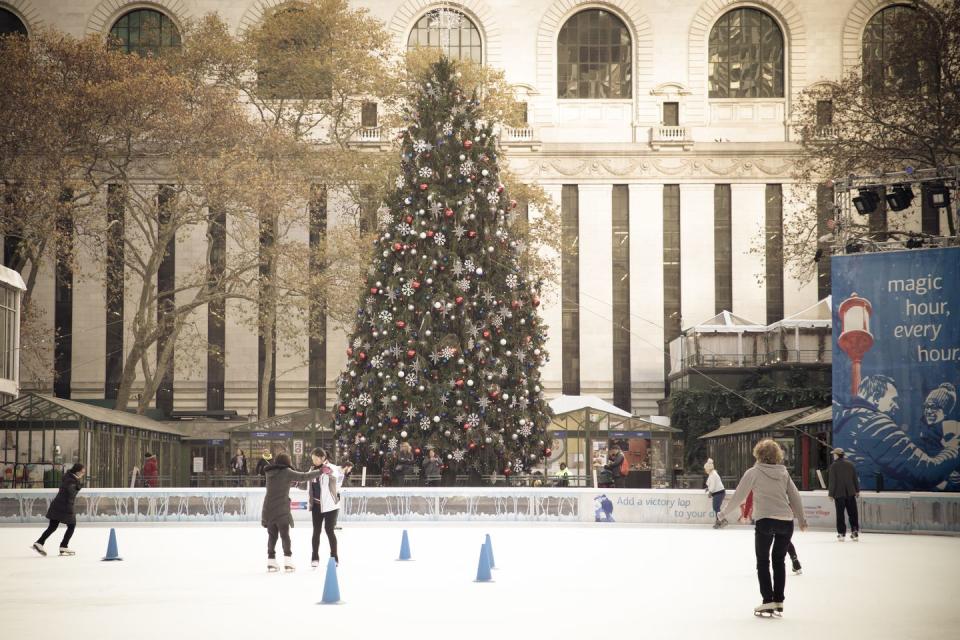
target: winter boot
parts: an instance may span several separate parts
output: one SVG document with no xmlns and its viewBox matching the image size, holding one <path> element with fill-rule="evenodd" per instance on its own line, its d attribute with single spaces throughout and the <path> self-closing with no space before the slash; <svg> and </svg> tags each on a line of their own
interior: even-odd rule
<svg viewBox="0 0 960 640">
<path fill-rule="evenodd" d="M 59 555 L 62 556 L 74 556 L 76 555 L 74 551 L 66 547 L 60 547 L 59 550 Z"/>
<path fill-rule="evenodd" d="M 47 553 L 44 548 L 43 545 L 38 542 L 34 542 L 36 543 L 33 543 L 32 548 L 33 549 L 42 556 L 46 556 L 48 554 Z"/>
</svg>

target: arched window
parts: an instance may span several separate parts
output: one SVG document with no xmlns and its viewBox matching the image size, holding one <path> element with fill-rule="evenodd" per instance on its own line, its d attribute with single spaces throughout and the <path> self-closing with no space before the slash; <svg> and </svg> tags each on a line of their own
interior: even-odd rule
<svg viewBox="0 0 960 640">
<path fill-rule="evenodd" d="M 482 63 L 482 45 L 479 31 L 472 21 L 464 14 L 453 9 L 442 8 L 430 11 L 419 19 L 409 35 L 407 45 L 408 50 L 423 47 L 440 48 L 450 59 L 469 60 Z"/>
<path fill-rule="evenodd" d="M 916 90 L 921 82 L 936 78 L 936 52 L 926 50 L 926 45 L 935 45 L 936 41 L 930 34 L 933 24 L 924 13 L 911 6 L 903 5 L 891 5 L 874 14 L 867 24 L 862 38 L 863 64 L 863 79 L 868 91 L 881 92 L 898 86 L 908 90 Z"/>
<path fill-rule="evenodd" d="M 778 25 L 771 16 L 760 10 L 749 8 L 738 8 L 725 13 L 712 28 L 709 39 L 709 98 L 784 98 L 784 37 Z"/>
<path fill-rule="evenodd" d="M 631 36 L 625 24 L 615 15 L 602 9 L 589 9 L 577 13 L 567 20 L 561 29 L 558 37 L 557 56 L 558 98 L 583 99 L 627 99 L 632 97 L 632 49 Z"/>
<path fill-rule="evenodd" d="M 111 37 L 118 47 L 129 53 L 136 53 L 143 56 L 148 55 L 159 56 L 166 50 L 179 47 L 181 43 L 180 35 L 176 26 L 170 18 L 161 12 L 151 9 L 136 9 L 125 14 L 115 22 L 110 32 Z"/>
<path fill-rule="evenodd" d="M 14 33 L 24 35 L 28 35 L 27 30 L 23 22 L 13 13 L 5 9 L 0 8 L 0 36 Z"/>
</svg>

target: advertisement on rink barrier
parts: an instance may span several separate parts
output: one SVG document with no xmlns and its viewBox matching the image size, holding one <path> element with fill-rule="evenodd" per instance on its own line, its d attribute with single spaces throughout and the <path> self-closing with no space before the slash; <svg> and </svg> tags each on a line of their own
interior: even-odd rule
<svg viewBox="0 0 960 640">
<path fill-rule="evenodd" d="M 960 384 L 960 247 L 836 256 L 832 261 L 833 325 L 833 441 L 857 467 L 862 490 L 960 491 L 959 454 L 960 410 L 957 397 Z"/>
</svg>

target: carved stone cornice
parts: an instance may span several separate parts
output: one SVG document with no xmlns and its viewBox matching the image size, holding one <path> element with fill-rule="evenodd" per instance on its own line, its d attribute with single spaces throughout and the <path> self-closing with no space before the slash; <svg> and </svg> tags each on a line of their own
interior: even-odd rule
<svg viewBox="0 0 960 640">
<path fill-rule="evenodd" d="M 791 157 L 777 155 L 769 156 L 746 154 L 741 156 L 625 157 L 599 154 L 593 157 L 575 156 L 514 156 L 508 158 L 510 170 L 520 178 L 539 181 L 568 180 L 680 180 L 766 180 L 770 179 L 789 180 L 793 164 Z"/>
</svg>

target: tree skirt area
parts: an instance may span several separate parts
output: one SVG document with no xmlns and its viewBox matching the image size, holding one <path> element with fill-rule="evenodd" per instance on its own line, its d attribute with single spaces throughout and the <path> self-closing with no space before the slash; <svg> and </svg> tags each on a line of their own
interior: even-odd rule
<svg viewBox="0 0 960 640">
<path fill-rule="evenodd" d="M 751 610 L 760 602 L 754 565 L 752 528 L 662 527 L 619 525 L 420 523 L 407 525 L 413 561 L 398 562 L 403 523 L 346 523 L 340 532 L 339 606 L 320 606 L 326 570 L 310 568 L 310 526 L 293 529 L 294 574 L 266 573 L 266 530 L 251 524 L 125 525 L 116 529 L 122 562 L 103 562 L 110 527 L 80 523 L 72 544 L 76 557 L 56 556 L 62 528 L 47 542 L 48 558 L 29 549 L 43 527 L 18 525 L 0 528 L 0 618 L 5 638 L 68 636 L 100 639 L 309 637 L 419 639 L 440 633 L 447 637 L 606 637 L 805 638 L 817 637 L 889 639 L 952 638 L 960 626 L 960 610 L 957 606 L 960 538 L 912 535 L 863 534 L 861 542 L 838 543 L 831 532 L 796 533 L 794 539 L 804 571 L 800 577 L 788 573 L 784 618 L 755 618 Z M 491 535 L 496 567 L 491 583 L 475 583 L 479 553 L 486 533 Z M 326 537 L 321 538 L 321 555 L 326 556 Z"/>
</svg>

